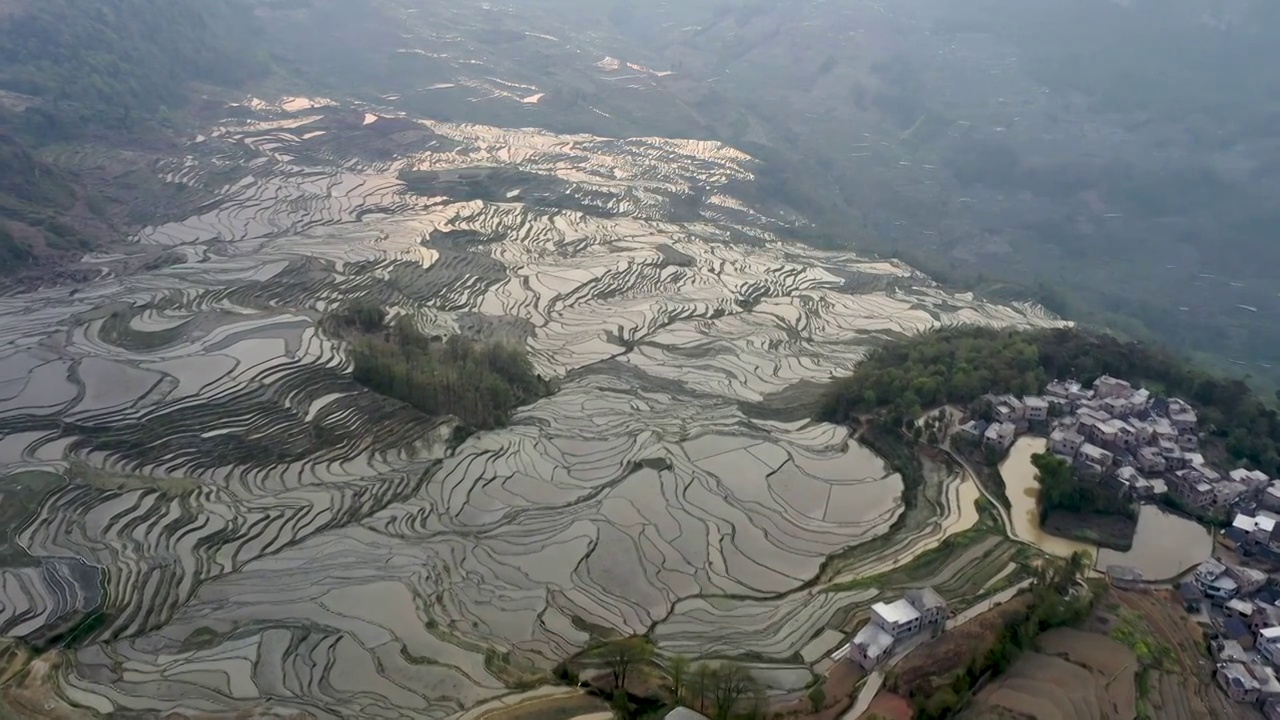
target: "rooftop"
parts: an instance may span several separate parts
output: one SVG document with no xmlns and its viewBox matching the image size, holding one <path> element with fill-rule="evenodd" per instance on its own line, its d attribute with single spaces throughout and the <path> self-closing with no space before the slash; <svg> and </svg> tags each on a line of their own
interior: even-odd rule
<svg viewBox="0 0 1280 720">
<path fill-rule="evenodd" d="M 1258 483 L 1266 483 L 1271 480 L 1266 474 L 1255 470 L 1248 470 L 1243 467 L 1230 471 L 1229 476 L 1233 481 L 1249 483 L 1249 482 Z"/>
<path fill-rule="evenodd" d="M 707 717 L 689 708 L 681 706 L 677 706 L 664 716 L 665 720 L 709 720 Z"/>
<path fill-rule="evenodd" d="M 1246 662 L 1249 656 L 1244 650 L 1238 641 L 1234 640 L 1221 641 L 1218 651 L 1218 658 L 1224 662 Z"/>
<path fill-rule="evenodd" d="M 901 598 L 891 603 L 877 603 L 871 607 L 871 611 L 886 622 L 895 625 L 902 624 L 920 618 L 920 612 L 905 598 Z"/>
<path fill-rule="evenodd" d="M 874 659 L 880 657 L 892 646 L 894 639 L 889 633 L 873 623 L 868 623 L 854 636 L 852 644 L 860 648 L 865 656 L 870 659 Z M 672 718 L 668 716 L 668 720 L 696 720 L 696 718 Z"/>
<path fill-rule="evenodd" d="M 1226 572 L 1226 565 L 1213 559 L 1208 559 L 1203 562 L 1196 568 L 1195 573 L 1198 577 L 1206 578 L 1207 577 L 1215 577 Z"/>
<path fill-rule="evenodd" d="M 1252 603 L 1241 599 L 1234 599 L 1226 602 L 1225 607 L 1243 617 L 1251 617 L 1254 611 L 1254 607 Z"/>
<path fill-rule="evenodd" d="M 946 607 L 946 600 L 941 596 L 931 587 L 924 587 L 907 591 L 906 598 L 915 608 L 922 611 L 926 610 Z"/>
<path fill-rule="evenodd" d="M 1238 663 L 1226 663 L 1219 666 L 1219 670 L 1227 680 L 1228 684 L 1239 689 L 1254 690 L 1259 689 L 1259 685 L 1250 673 L 1244 664 Z"/>
</svg>

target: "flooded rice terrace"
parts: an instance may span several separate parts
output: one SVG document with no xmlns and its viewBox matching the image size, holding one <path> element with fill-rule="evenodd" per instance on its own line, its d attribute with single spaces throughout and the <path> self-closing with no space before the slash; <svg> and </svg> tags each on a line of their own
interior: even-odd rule
<svg viewBox="0 0 1280 720">
<path fill-rule="evenodd" d="M 136 247 L 164 259 L 126 275 L 121 257 L 95 256 L 103 277 L 85 286 L 0 298 L 0 463 L 23 482 L 5 481 L 3 503 L 14 528 L 0 556 L 0 633 L 43 647 L 72 646 L 55 682 L 63 699 L 98 712 L 209 712 L 270 707 L 328 717 L 447 717 L 507 691 L 511 667 L 545 667 L 589 643 L 593 632 L 649 633 L 674 647 L 772 657 L 772 688 L 804 687 L 811 675 L 793 659 L 840 608 L 841 594 L 795 593 L 831 554 L 884 533 L 901 510 L 901 481 L 842 428 L 798 419 L 795 385 L 849 372 L 875 341 L 945 323 L 1051 324 L 1033 308 L 993 306 L 944 292 L 900 263 L 811 250 L 785 241 L 785 228 L 735 199 L 732 188 L 752 181 L 753 159 L 715 143 L 650 138 L 621 140 L 383 117 L 372 111 L 255 105 L 257 119 L 232 121 L 195 141 L 167 179 L 218 192 L 191 218 L 142 231 Z M 450 426 L 355 386 L 345 349 L 317 326 L 323 312 L 353 298 L 373 299 L 432 334 L 467 333 L 524 343 L 540 373 L 560 379 L 559 392 L 517 412 L 509 428 L 473 435 L 449 451 Z M 403 170 L 440 171 L 440 194 L 411 192 L 396 176 Z"/>
</svg>

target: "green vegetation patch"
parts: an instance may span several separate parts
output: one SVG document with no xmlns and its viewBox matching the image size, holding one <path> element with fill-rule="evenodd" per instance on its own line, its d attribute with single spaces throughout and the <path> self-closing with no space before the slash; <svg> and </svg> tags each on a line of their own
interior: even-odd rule
<svg viewBox="0 0 1280 720">
<path fill-rule="evenodd" d="M 1116 617 L 1117 625 L 1109 634 L 1111 638 L 1133 650 L 1144 668 L 1174 672 L 1178 669 L 1174 665 L 1175 652 L 1173 648 L 1159 641 L 1148 627 L 1140 614 L 1127 610 L 1121 610 Z"/>
<path fill-rule="evenodd" d="M 921 408 L 950 403 L 968 405 L 988 393 L 1036 394 L 1053 378 L 1073 378 L 1088 384 L 1103 374 L 1109 374 L 1180 397 L 1193 404 L 1200 414 L 1200 426 L 1209 434 L 1204 450 L 1212 462 L 1243 462 L 1273 476 L 1280 474 L 1280 416 L 1242 381 L 1214 376 L 1159 348 L 1141 343 L 1125 341 L 1107 334 L 1073 328 L 1019 330 L 964 326 L 936 330 L 884 345 L 871 353 L 851 376 L 832 382 L 817 414 L 823 420 L 847 424 L 872 413 L 899 423 L 919 415 Z"/>
<path fill-rule="evenodd" d="M 370 390 L 401 401 L 430 416 L 437 417 L 452 415 L 460 419 L 468 430 L 486 430 L 506 425 L 513 409 L 548 395 L 554 390 L 554 384 L 537 375 L 523 349 L 498 341 L 480 342 L 456 335 L 445 339 L 425 336 L 413 324 L 412 320 L 402 316 L 388 328 L 385 309 L 372 305 L 354 305 L 325 319 L 327 327 L 350 343 L 354 379 Z"/>
<path fill-rule="evenodd" d="M 0 66 L 0 88 L 44 99 L 45 103 L 33 105 L 22 114 L 21 128 L 37 139 L 52 140 L 74 138 L 94 129 L 129 129 L 150 123 L 154 117 L 186 102 L 190 81 L 233 87 L 263 74 L 268 66 L 265 53 L 256 43 L 257 27 L 252 8 L 242 0 L 113 0 L 109 2 L 85 2 L 81 0 L 43 0 L 27 4 L 0 23 L 0 44 L 6 51 Z"/>
<path fill-rule="evenodd" d="M 1032 456 L 1032 464 L 1036 469 L 1040 492 L 1037 500 L 1041 526 L 1054 534 L 1097 542 L 1123 551 L 1129 549 L 1137 525 L 1138 511 L 1136 506 L 1096 479 L 1080 478 L 1069 461 L 1051 453 L 1040 453 Z M 1074 528 L 1068 519 L 1075 519 L 1079 525 Z"/>
<path fill-rule="evenodd" d="M 1092 609 L 1096 593 L 1091 590 L 1081 592 L 1081 583 L 1092 565 L 1092 558 L 1086 552 L 1077 552 L 1070 557 L 1045 559 L 1037 569 L 1037 575 L 1030 588 L 1031 600 L 1024 612 L 1008 619 L 998 635 L 985 651 L 970 658 L 965 669 L 942 686 L 908 689 L 918 720 L 938 720 L 952 717 L 963 709 L 983 683 L 1009 669 L 1022 651 L 1032 649 L 1036 636 L 1050 629 L 1072 625 L 1085 618 Z"/>
</svg>

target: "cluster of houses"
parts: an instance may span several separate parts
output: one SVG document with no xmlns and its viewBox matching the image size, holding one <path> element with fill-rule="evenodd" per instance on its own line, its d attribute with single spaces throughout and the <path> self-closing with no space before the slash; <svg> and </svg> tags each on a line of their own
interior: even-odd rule
<svg viewBox="0 0 1280 720">
<path fill-rule="evenodd" d="M 1280 631 L 1280 589 L 1268 581 L 1268 574 L 1256 569 L 1232 565 L 1212 559 L 1201 564 L 1178 589 L 1189 613 L 1198 613 L 1207 601 L 1214 610 L 1210 622 L 1218 638 L 1212 644 L 1216 665 L 1215 677 L 1218 683 L 1233 701 L 1262 704 L 1269 717 L 1280 720 Z"/>
<path fill-rule="evenodd" d="M 1128 381 L 1102 375 L 1089 388 L 1074 380 L 1050 382 L 1042 396 L 988 396 L 994 421 L 973 420 L 961 427 L 959 431 L 1003 453 L 1020 434 L 1035 429 L 1048 433 L 1050 451 L 1072 461 L 1077 469 L 1112 485 L 1119 494 L 1141 500 L 1169 493 L 1193 509 L 1220 510 L 1253 502 L 1260 496 L 1271 500 L 1275 509 L 1280 512 L 1280 483 L 1262 473 L 1241 468 L 1225 474 L 1210 466 L 1201 452 L 1197 413 L 1188 403 L 1176 398 L 1154 397 L 1148 390 L 1133 387 Z"/>
<path fill-rule="evenodd" d="M 946 601 L 931 587 L 908 590 L 905 596 L 891 603 L 877 603 L 871 607 L 869 622 L 860 629 L 849 642 L 843 654 L 866 670 L 870 670 L 893 654 L 901 645 L 917 637 L 931 636 L 944 629 L 949 613 Z"/>
</svg>

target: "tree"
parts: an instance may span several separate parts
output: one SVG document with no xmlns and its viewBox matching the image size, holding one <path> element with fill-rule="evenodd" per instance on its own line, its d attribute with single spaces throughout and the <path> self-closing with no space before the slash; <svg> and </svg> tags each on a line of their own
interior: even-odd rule
<svg viewBox="0 0 1280 720">
<path fill-rule="evenodd" d="M 716 683 L 717 676 L 716 667 L 704 662 L 697 665 L 693 668 L 691 675 L 691 688 L 696 710 L 702 711 L 705 707 L 708 696 L 712 694 Z"/>
<path fill-rule="evenodd" d="M 811 702 L 813 712 L 817 713 L 824 709 L 826 702 L 826 696 L 824 680 L 820 680 L 809 690 L 808 697 Z"/>
<path fill-rule="evenodd" d="M 690 666 L 690 659 L 686 656 L 677 654 L 673 656 L 668 660 L 667 667 L 667 671 L 671 686 L 672 693 L 676 702 L 680 702 L 686 689 L 685 685 Z"/>
<path fill-rule="evenodd" d="M 745 669 L 735 663 L 727 662 L 719 665 L 716 669 L 714 690 L 715 720 L 728 720 L 741 700 L 751 694 L 757 687 L 755 681 Z"/>
<path fill-rule="evenodd" d="M 613 682 L 613 689 L 625 691 L 626 684 L 629 672 L 636 666 L 645 661 L 652 655 L 652 647 L 642 638 L 634 637 L 617 641 L 609 645 L 604 652 L 604 658 L 610 670 Z"/>
</svg>

